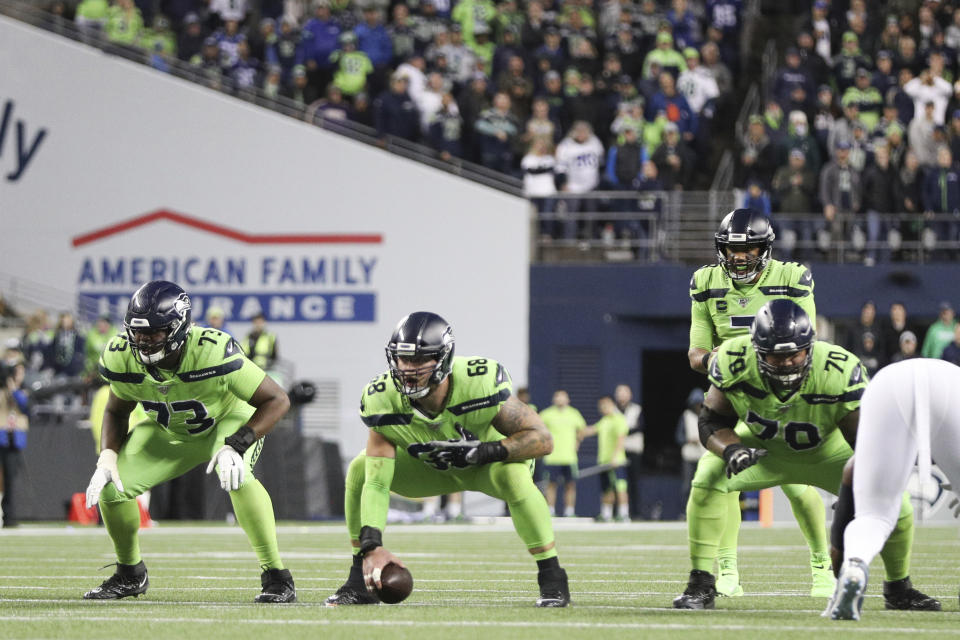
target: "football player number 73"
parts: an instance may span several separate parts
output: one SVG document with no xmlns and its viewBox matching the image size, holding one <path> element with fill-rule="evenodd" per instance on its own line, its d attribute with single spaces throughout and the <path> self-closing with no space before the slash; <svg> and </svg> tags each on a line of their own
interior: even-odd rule
<svg viewBox="0 0 960 640">
<path fill-rule="evenodd" d="M 157 413 L 156 421 L 164 428 L 168 429 L 171 413 L 192 412 L 194 416 L 185 420 L 186 425 L 194 425 L 187 430 L 191 434 L 199 434 L 209 429 L 215 424 L 215 420 L 209 416 L 204 404 L 196 400 L 185 400 L 168 403 L 145 401 L 140 401 L 145 411 Z"/>
</svg>

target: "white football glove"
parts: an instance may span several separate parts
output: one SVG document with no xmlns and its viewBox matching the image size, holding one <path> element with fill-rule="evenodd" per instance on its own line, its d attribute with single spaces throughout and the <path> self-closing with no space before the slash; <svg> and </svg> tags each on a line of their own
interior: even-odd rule
<svg viewBox="0 0 960 640">
<path fill-rule="evenodd" d="M 109 449 L 104 449 L 99 456 L 95 471 L 90 481 L 86 490 L 86 508 L 88 509 L 98 504 L 100 495 L 106 484 L 112 481 L 119 492 L 124 492 L 117 465 L 117 459 L 118 455 L 116 451 Z"/>
<path fill-rule="evenodd" d="M 210 461 L 206 470 L 208 474 L 214 471 L 215 466 L 219 465 L 219 475 L 221 487 L 227 491 L 234 491 L 239 489 L 244 480 L 245 468 L 244 462 L 242 457 L 231 445 L 225 445 L 218 450 Z"/>
</svg>

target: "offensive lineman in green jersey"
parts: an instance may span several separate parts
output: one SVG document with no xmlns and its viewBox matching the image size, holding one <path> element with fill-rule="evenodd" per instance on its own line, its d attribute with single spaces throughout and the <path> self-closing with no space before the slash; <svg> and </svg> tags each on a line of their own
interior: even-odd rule
<svg viewBox="0 0 960 640">
<path fill-rule="evenodd" d="M 443 318 L 431 312 L 414 312 L 400 321 L 385 349 L 390 370 L 371 381 L 362 391 L 360 413 L 369 430 L 366 449 L 351 462 L 346 478 L 345 510 L 348 532 L 353 548 L 353 563 L 346 583 L 325 601 L 328 606 L 378 603 L 368 589 L 380 585 L 380 572 L 388 563 L 404 564 L 382 545 L 390 491 L 413 499 L 474 489 L 506 501 L 516 530 L 538 565 L 539 607 L 564 607 L 570 602 L 566 572 L 559 565 L 549 509 L 532 478 L 533 459 L 548 454 L 552 449 L 551 435 L 536 412 L 513 396 L 511 379 L 503 367 L 492 359 L 455 357 L 453 330 Z"/>
<path fill-rule="evenodd" d="M 809 269 L 797 263 L 786 263 L 770 258 L 774 233 L 767 218 L 752 209 L 736 209 L 725 216 L 715 236 L 715 246 L 718 264 L 702 267 L 695 272 L 690 283 L 691 309 L 690 345 L 688 356 L 691 368 L 706 374 L 708 361 L 722 341 L 748 332 L 754 316 L 761 306 L 772 299 L 791 298 L 804 309 L 815 326 L 816 314 L 813 293 L 814 283 Z M 834 587 L 834 578 L 830 570 L 824 505 L 819 493 L 810 486 L 789 484 L 782 487 L 809 547 L 812 578 L 811 597 L 831 597 Z M 737 564 L 737 542 L 741 518 L 738 491 L 724 496 L 728 510 L 717 558 L 718 576 L 716 587 L 718 594 L 726 596 L 743 596 Z"/>
<path fill-rule="evenodd" d="M 145 593 L 149 583 L 138 540 L 139 513 L 135 497 L 161 483 L 176 478 L 199 464 L 208 462 L 207 473 L 218 468 L 221 487 L 228 491 L 236 517 L 255 550 L 261 569 L 262 590 L 254 601 L 266 603 L 296 602 L 294 581 L 279 557 L 272 501 L 252 472 L 266 435 L 289 408 L 289 396 L 246 356 L 233 338 L 217 330 L 191 327 L 191 301 L 183 289 L 171 282 L 155 281 L 145 284 L 133 294 L 124 319 L 126 334 L 113 337 L 101 356 L 99 372 L 111 385 L 103 417 L 101 452 L 86 493 L 87 508 L 98 503 L 117 556 L 117 571 L 99 586 L 84 594 L 85 599 L 117 599 Z M 139 403 L 149 416 L 127 435 L 128 416 Z"/>
<path fill-rule="evenodd" d="M 792 482 L 812 484 L 835 495 L 840 485 L 844 466 L 853 453 L 859 417 L 860 398 L 867 383 L 866 371 L 856 356 L 838 346 L 816 341 L 812 324 L 805 311 L 790 299 L 778 299 L 765 304 L 757 313 L 749 336 L 739 336 L 724 342 L 710 364 L 709 377 L 711 384 L 699 417 L 700 438 L 708 452 L 701 460 L 692 484 L 688 527 L 693 568 L 685 592 L 674 600 L 675 609 L 713 609 L 716 583 L 710 571 L 720 539 L 719 528 L 707 524 L 723 520 L 726 510 L 723 497 L 726 492 L 761 489 Z M 887 608 L 915 610 L 939 610 L 940 603 L 913 588 L 909 580 L 910 547 L 913 535 L 912 506 L 904 493 L 897 525 L 882 552 L 887 578 L 884 590 Z"/>
</svg>

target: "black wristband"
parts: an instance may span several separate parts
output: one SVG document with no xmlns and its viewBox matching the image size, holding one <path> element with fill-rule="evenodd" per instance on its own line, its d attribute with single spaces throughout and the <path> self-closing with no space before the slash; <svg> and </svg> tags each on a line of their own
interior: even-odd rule
<svg viewBox="0 0 960 640">
<path fill-rule="evenodd" d="M 243 456 L 248 448 L 253 445 L 257 438 L 253 430 L 249 426 L 244 425 L 233 434 L 225 439 L 224 443 L 234 448 L 237 453 Z"/>
<path fill-rule="evenodd" d="M 382 532 L 377 528 L 369 526 L 361 526 L 359 541 L 360 547 L 359 555 L 363 556 L 374 549 L 382 546 Z"/>
<path fill-rule="evenodd" d="M 701 365 L 704 369 L 709 371 L 709 359 L 713 352 L 708 352 L 703 355 L 701 361 Z"/>
<path fill-rule="evenodd" d="M 500 440 L 495 442 L 483 442 L 477 447 L 476 464 L 481 465 L 505 460 L 508 455 L 508 451 Z"/>
<path fill-rule="evenodd" d="M 730 458 L 736 451 L 748 448 L 741 443 L 732 443 L 734 444 L 727 445 L 724 449 L 722 455 L 724 461 L 729 462 Z"/>
</svg>

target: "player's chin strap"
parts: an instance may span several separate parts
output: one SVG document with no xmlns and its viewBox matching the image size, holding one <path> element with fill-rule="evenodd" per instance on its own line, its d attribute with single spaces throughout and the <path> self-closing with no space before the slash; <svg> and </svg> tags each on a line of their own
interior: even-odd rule
<svg viewBox="0 0 960 640">
<path fill-rule="evenodd" d="M 929 382 L 927 370 L 924 366 L 914 367 L 915 371 L 914 384 L 914 402 L 915 424 L 918 452 L 918 482 L 920 489 L 920 519 L 923 520 L 926 509 L 926 502 L 923 498 L 924 488 L 931 476 L 930 411 L 929 402 Z"/>
</svg>

